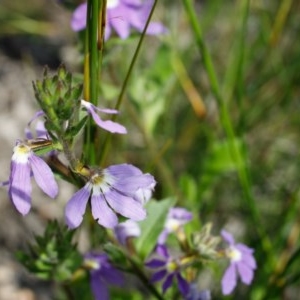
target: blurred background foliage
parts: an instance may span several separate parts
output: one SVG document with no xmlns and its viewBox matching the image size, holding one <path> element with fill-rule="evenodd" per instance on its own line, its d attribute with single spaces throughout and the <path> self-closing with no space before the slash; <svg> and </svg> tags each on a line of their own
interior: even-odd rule
<svg viewBox="0 0 300 300">
<path fill-rule="evenodd" d="M 219 85 L 221 97 L 228 113 L 227 117 L 220 113 L 220 104 L 216 99 L 205 65 L 203 55 L 197 45 L 188 15 L 181 1 L 159 1 L 154 18 L 163 22 L 170 31 L 163 37 L 146 37 L 126 93 L 126 98 L 120 110 L 119 121 L 127 126 L 129 133 L 126 137 L 114 137 L 107 164 L 128 161 L 154 174 L 158 182 L 155 198 L 159 199 L 175 195 L 178 200 L 177 204 L 193 211 L 202 224 L 212 220 L 216 232 L 225 227 L 245 243 L 256 250 L 255 254 L 258 265 L 254 283 L 249 288 L 241 287 L 231 299 L 299 299 L 300 260 L 300 197 L 299 193 L 300 171 L 299 145 L 300 141 L 300 18 L 300 2 L 293 0 L 276 1 L 272 0 L 232 1 L 213 0 L 193 2 L 198 22 L 202 28 L 203 38 L 212 60 Z M 80 79 L 82 57 L 79 39 L 69 26 L 71 12 L 56 1 L 37 0 L 19 1 L 0 0 L 0 49 L 8 57 L 21 60 L 32 67 L 47 65 L 54 69 L 63 61 L 70 70 L 77 72 Z M 116 36 L 106 43 L 103 61 L 100 107 L 114 107 L 139 38 L 136 32 L 128 40 L 120 41 Z M 211 283 L 209 287 L 218 300 L 220 291 L 219 285 Z M 230 123 L 234 137 L 230 139 L 224 125 Z M 215 282 L 219 282 L 220 274 L 215 273 Z M 241 161 L 236 160 L 235 153 L 240 153 Z"/>
</svg>

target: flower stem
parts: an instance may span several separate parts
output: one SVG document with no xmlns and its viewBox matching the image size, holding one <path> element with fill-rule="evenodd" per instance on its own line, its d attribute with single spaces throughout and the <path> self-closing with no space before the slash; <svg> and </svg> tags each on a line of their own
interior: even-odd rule
<svg viewBox="0 0 300 300">
<path fill-rule="evenodd" d="M 88 0 L 87 7 L 87 23 L 85 43 L 84 87 L 84 96 L 86 101 L 88 101 L 97 106 L 98 104 L 101 61 L 103 46 L 103 38 L 104 34 L 103 17 L 105 17 L 105 12 L 102 10 L 106 8 L 106 0 Z M 89 161 L 90 164 L 95 164 L 95 153 L 97 153 L 98 135 L 97 127 L 88 122 L 85 132 L 84 143 L 84 152 Z"/>
</svg>

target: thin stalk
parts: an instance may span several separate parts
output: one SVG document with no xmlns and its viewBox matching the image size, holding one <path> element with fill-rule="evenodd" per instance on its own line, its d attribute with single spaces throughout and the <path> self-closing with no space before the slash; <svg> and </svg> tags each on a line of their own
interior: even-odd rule
<svg viewBox="0 0 300 300">
<path fill-rule="evenodd" d="M 239 2 L 240 6 L 238 10 L 238 15 L 241 15 L 241 20 L 238 24 L 238 29 L 236 30 L 235 39 L 232 51 L 230 51 L 231 54 L 228 65 L 231 66 L 227 68 L 223 85 L 222 90 L 223 98 L 229 103 L 232 99 L 233 93 L 236 88 L 236 97 L 237 103 L 240 109 L 242 105 L 242 97 L 244 94 L 244 72 L 245 48 L 245 41 L 247 34 L 247 23 L 249 12 L 250 0 Z"/>
<path fill-rule="evenodd" d="M 185 9 L 196 39 L 196 43 L 202 56 L 204 65 L 210 82 L 212 91 L 219 107 L 219 113 L 220 121 L 226 134 L 229 144 L 229 150 L 235 162 L 240 183 L 243 189 L 244 199 L 250 211 L 252 220 L 251 225 L 255 224 L 255 228 L 262 241 L 262 246 L 267 255 L 268 261 L 268 267 L 271 268 L 274 264 L 275 260 L 272 249 L 272 244 L 263 227 L 262 224 L 259 212 L 256 206 L 255 200 L 252 193 L 251 182 L 244 153 L 240 149 L 235 141 L 236 137 L 233 126 L 227 106 L 221 94 L 219 85 L 210 54 L 205 44 L 201 28 L 199 23 L 191 0 L 183 0 L 184 7 Z M 247 17 L 247 14 L 243 15 Z"/>
<path fill-rule="evenodd" d="M 98 105 L 99 89 L 100 68 L 101 66 L 99 58 L 99 36 L 103 36 L 102 24 L 98 23 L 102 20 L 100 16 L 103 12 L 99 9 L 103 7 L 102 0 L 88 0 L 87 7 L 87 23 L 85 41 L 85 50 L 84 73 L 84 99 L 97 106 Z M 88 163 L 93 164 L 95 163 L 95 157 L 97 141 L 98 137 L 97 132 L 97 127 L 88 121 L 85 132 L 84 139 L 84 152 L 88 159 Z M 100 50 L 102 51 L 102 46 Z"/>
<path fill-rule="evenodd" d="M 99 10 L 99 0 L 92 0 L 88 2 L 89 19 L 88 24 L 88 31 L 90 32 L 89 39 L 89 48 L 90 58 L 89 62 L 90 80 L 90 102 L 97 106 L 98 104 L 99 80 L 99 65 L 98 42 L 98 32 Z"/>
<path fill-rule="evenodd" d="M 122 85 L 120 93 L 116 104 L 114 109 L 119 110 L 124 98 L 125 92 L 132 74 L 133 69 L 137 60 L 144 38 L 146 34 L 147 29 L 151 19 L 157 3 L 157 0 L 154 0 L 154 2 L 146 23 L 143 31 L 140 38 L 132 59 L 128 70 Z M 103 148 L 99 157 L 100 164 L 101 166 L 104 162 L 108 153 L 111 137 L 112 136 L 109 132 L 104 142 Z M 117 115 L 113 115 L 111 120 L 115 121 Z"/>
</svg>

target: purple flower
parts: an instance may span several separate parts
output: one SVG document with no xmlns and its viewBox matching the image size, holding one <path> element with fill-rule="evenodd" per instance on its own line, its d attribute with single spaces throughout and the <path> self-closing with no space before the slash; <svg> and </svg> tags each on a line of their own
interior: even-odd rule
<svg viewBox="0 0 300 300">
<path fill-rule="evenodd" d="M 248 285 L 252 282 L 254 275 L 254 271 L 256 268 L 256 262 L 253 255 L 254 250 L 250 248 L 243 244 L 236 244 L 234 239 L 232 235 L 223 229 L 221 233 L 223 239 L 229 244 L 229 248 L 225 251 L 227 256 L 230 260 L 230 264 L 223 276 L 222 281 L 222 294 L 227 295 L 233 291 L 237 284 L 237 273 L 238 273 L 243 283 Z"/>
<path fill-rule="evenodd" d="M 125 39 L 129 36 L 130 32 L 130 27 L 134 27 L 136 29 L 140 32 L 143 31 L 150 12 L 151 8 L 153 4 L 153 0 L 148 0 L 144 1 L 138 0 L 107 0 L 107 11 L 105 33 L 105 41 L 109 38 L 113 28 L 121 39 Z M 71 22 L 71 26 L 74 31 L 80 31 L 86 27 L 87 4 L 83 3 L 77 7 L 73 14 Z M 166 32 L 166 28 L 162 24 L 158 22 L 151 22 L 147 29 L 147 34 L 153 35 L 157 35 Z"/>
<path fill-rule="evenodd" d="M 131 237 L 136 237 L 140 236 L 141 232 L 141 230 L 138 224 L 135 222 L 129 219 L 124 222 L 120 223 L 114 228 L 114 232 L 117 239 L 120 243 L 121 244 L 125 246 L 126 244 L 127 239 Z"/>
<path fill-rule="evenodd" d="M 148 268 L 159 269 L 152 275 L 151 280 L 153 282 L 157 282 L 161 280 L 164 280 L 162 287 L 164 294 L 168 288 L 170 288 L 173 282 L 174 278 L 176 278 L 178 285 L 180 291 L 183 296 L 187 295 L 189 291 L 189 285 L 186 280 L 182 277 L 180 273 L 182 265 L 181 260 L 172 258 L 169 254 L 166 247 L 163 245 L 159 245 L 155 251 L 162 257 L 158 259 L 156 258 L 152 259 L 145 264 Z"/>
<path fill-rule="evenodd" d="M 97 125 L 102 128 L 113 133 L 126 134 L 127 132 L 126 128 L 123 126 L 115 122 L 109 120 L 105 121 L 104 121 L 98 116 L 97 111 L 106 113 L 110 114 L 114 114 L 118 113 L 118 111 L 111 109 L 101 109 L 86 101 L 85 100 L 81 100 L 81 104 L 87 111 L 90 114 Z"/>
<path fill-rule="evenodd" d="M 169 234 L 179 232 L 182 228 L 182 226 L 190 221 L 191 221 L 193 216 L 191 212 L 190 212 L 184 208 L 178 207 L 174 207 L 176 208 L 171 208 L 168 213 L 166 221 L 164 226 L 164 230 L 161 233 L 158 238 L 158 244 L 160 245 L 164 244 Z"/>
<path fill-rule="evenodd" d="M 144 174 L 137 168 L 128 164 L 112 165 L 105 169 L 97 169 L 91 170 L 91 174 L 89 180 L 82 189 L 76 192 L 66 205 L 65 212 L 65 216 L 66 222 L 69 228 L 76 228 L 81 224 L 88 200 L 91 195 L 91 208 L 93 217 L 101 225 L 108 228 L 114 228 L 118 223 L 118 219 L 116 213 L 135 221 L 143 220 L 147 215 L 139 198 L 136 194 L 139 189 L 147 189 L 155 183 L 153 176 L 149 174 Z"/>
<path fill-rule="evenodd" d="M 111 265 L 106 254 L 96 254 L 90 253 L 86 255 L 85 254 L 85 258 L 84 265 L 90 269 L 90 281 L 91 287 L 95 300 L 106 300 L 110 299 L 108 285 L 111 284 L 121 286 L 124 284 L 124 279 L 121 273 L 115 268 Z"/>
<path fill-rule="evenodd" d="M 11 164 L 11 171 L 8 184 L 9 186 L 9 194 L 12 201 L 16 208 L 22 215 L 26 215 L 29 211 L 31 207 L 31 194 L 32 190 L 31 181 L 31 170 L 38 186 L 50 197 L 55 198 L 58 192 L 58 187 L 53 174 L 49 166 L 39 157 L 35 155 L 30 146 L 24 142 L 18 142 L 14 148 Z"/>
<path fill-rule="evenodd" d="M 144 205 L 151 199 L 154 187 L 155 187 L 156 182 L 153 182 L 151 185 L 146 188 L 141 188 L 137 190 L 135 195 L 137 200 L 141 202 Z"/>
<path fill-rule="evenodd" d="M 40 138 L 48 138 L 48 133 L 45 127 L 44 121 L 38 120 L 35 125 L 35 137 L 32 133 L 31 128 L 30 130 L 31 125 L 34 121 L 40 117 L 45 115 L 45 113 L 41 110 L 42 111 L 37 111 L 33 117 L 28 123 L 26 128 L 25 129 L 25 135 L 27 139 Z"/>
</svg>

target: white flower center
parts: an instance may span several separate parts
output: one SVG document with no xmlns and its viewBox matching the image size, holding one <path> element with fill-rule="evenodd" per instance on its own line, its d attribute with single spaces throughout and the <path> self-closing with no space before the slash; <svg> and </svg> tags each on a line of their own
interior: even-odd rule
<svg viewBox="0 0 300 300">
<path fill-rule="evenodd" d="M 119 0 L 107 0 L 107 7 L 108 9 L 112 9 L 118 6 L 119 4 Z"/>
<path fill-rule="evenodd" d="M 102 174 L 95 174 L 91 179 L 93 186 L 93 194 L 95 195 L 104 194 L 111 190 L 116 180 L 113 176 L 104 170 Z"/>
<path fill-rule="evenodd" d="M 242 259 L 242 255 L 241 250 L 240 252 L 237 248 L 233 247 L 231 247 L 227 250 L 227 254 L 231 261 L 236 262 L 240 261 Z"/>
<path fill-rule="evenodd" d="M 165 226 L 166 229 L 170 232 L 176 232 L 181 225 L 181 224 L 177 219 L 169 218 L 171 219 L 167 219 Z"/>
<path fill-rule="evenodd" d="M 12 160 L 16 162 L 16 163 L 25 164 L 28 162 L 28 159 L 30 155 L 31 151 L 30 147 L 24 144 L 19 144 L 15 146 L 13 150 L 14 153 L 12 157 Z"/>
</svg>

